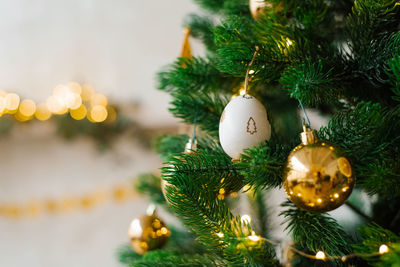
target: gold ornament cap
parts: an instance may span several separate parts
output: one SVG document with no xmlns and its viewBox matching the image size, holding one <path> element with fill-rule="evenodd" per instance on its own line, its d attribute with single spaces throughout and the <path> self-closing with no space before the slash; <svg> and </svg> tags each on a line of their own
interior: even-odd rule
<svg viewBox="0 0 400 267">
<path fill-rule="evenodd" d="M 308 127 L 304 125 L 303 126 L 303 131 L 301 134 L 300 132 L 301 142 L 304 146 L 305 145 L 313 144 L 318 142 L 318 137 L 316 131 L 311 129 Z"/>
</svg>

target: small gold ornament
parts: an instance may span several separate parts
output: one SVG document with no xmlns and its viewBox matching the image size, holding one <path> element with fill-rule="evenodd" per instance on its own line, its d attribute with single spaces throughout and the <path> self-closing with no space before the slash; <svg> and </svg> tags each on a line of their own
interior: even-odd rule
<svg viewBox="0 0 400 267">
<path fill-rule="evenodd" d="M 190 139 L 186 145 L 185 148 L 184 154 L 190 154 L 195 153 L 195 152 L 197 149 L 197 140 L 192 138 L 190 138 Z M 166 196 L 166 187 L 169 186 L 173 186 L 163 179 L 161 179 L 161 189 L 165 199 L 168 203 L 168 200 Z"/>
<path fill-rule="evenodd" d="M 325 212 L 335 209 L 344 203 L 350 195 L 354 186 L 355 180 L 351 165 L 347 159 L 343 150 L 339 147 L 328 142 L 319 140 L 315 131 L 304 127 L 304 132 L 301 133 L 301 137 L 302 143 L 292 150 L 288 158 L 285 168 L 283 178 L 283 185 L 286 193 L 291 201 L 298 207 L 311 212 Z"/>
<path fill-rule="evenodd" d="M 270 2 L 272 1 L 266 0 L 249 0 L 249 4 L 250 12 L 254 19 L 256 20 L 265 15 L 266 13 L 267 12 L 273 9 L 274 7 L 273 3 Z M 278 11 L 278 12 L 283 10 L 283 7 L 280 3 L 277 7 L 276 11 Z"/>
<path fill-rule="evenodd" d="M 142 255 L 146 253 L 147 251 L 162 248 L 166 244 L 168 240 L 170 235 L 170 231 L 163 221 L 157 217 L 156 212 L 154 207 L 150 206 L 150 212 L 147 214 L 133 220 L 130 225 L 128 233 L 130 238 L 131 248 L 137 253 Z"/>
</svg>

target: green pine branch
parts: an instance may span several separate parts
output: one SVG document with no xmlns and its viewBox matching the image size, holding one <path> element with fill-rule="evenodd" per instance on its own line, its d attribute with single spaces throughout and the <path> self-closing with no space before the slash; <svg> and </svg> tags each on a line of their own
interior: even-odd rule
<svg viewBox="0 0 400 267">
<path fill-rule="evenodd" d="M 272 248 L 264 242 L 254 242 L 246 238 L 252 233 L 248 225 L 243 225 L 238 217 L 232 215 L 225 201 L 216 198 L 221 188 L 227 192 L 238 191 L 243 185 L 241 176 L 227 155 L 222 152 L 198 150 L 195 154 L 185 154 L 171 158 L 166 167 L 162 167 L 163 178 L 171 184 L 167 189 L 167 196 L 169 204 L 186 225 L 196 233 L 199 241 L 210 249 L 210 254 L 221 261 L 235 265 L 246 264 L 250 266 L 272 266 L 267 264 L 275 263 L 275 257 Z M 222 237 L 217 234 L 223 233 Z"/>
<path fill-rule="evenodd" d="M 161 181 L 160 177 L 153 174 L 142 174 L 140 175 L 139 175 L 135 185 L 135 189 L 139 192 L 148 196 L 153 202 L 165 206 L 163 207 L 167 207 L 165 199 L 161 190 Z"/>
<path fill-rule="evenodd" d="M 280 214 L 285 217 L 284 223 L 288 223 L 285 230 L 291 234 L 293 239 L 299 246 L 315 253 L 322 250 L 327 256 L 332 255 L 336 256 L 349 254 L 352 251 L 351 246 L 351 239 L 335 220 L 327 215 L 307 212 L 296 207 L 291 202 L 287 202 L 282 205 L 288 208 Z"/>
<path fill-rule="evenodd" d="M 360 103 L 355 107 L 336 114 L 330 121 L 328 127 L 323 127 L 320 131 L 320 136 L 333 142 L 340 145 L 349 154 L 357 179 L 357 184 L 371 194 L 376 193 L 383 197 L 393 198 L 399 195 L 400 187 L 400 181 L 397 174 L 399 170 L 398 158 L 400 141 L 398 135 L 400 128 L 399 114 L 382 107 L 380 104 L 364 103 Z"/>
<path fill-rule="evenodd" d="M 304 63 L 296 66 L 289 66 L 282 74 L 280 81 L 282 87 L 287 90 L 293 98 L 301 100 L 304 105 L 316 106 L 320 104 L 333 103 L 337 103 L 341 97 L 343 97 L 344 88 L 340 83 L 340 78 L 336 76 L 333 71 L 333 67 L 326 67 L 319 59 L 316 63 L 312 63 L 308 58 Z"/>
<path fill-rule="evenodd" d="M 246 150 L 245 154 L 242 154 L 241 161 L 236 163 L 241 174 L 243 175 L 245 183 L 256 190 L 268 189 L 282 186 L 282 175 L 284 166 L 288 155 L 291 149 L 290 147 L 277 144 L 271 141 L 264 145 Z"/>
<path fill-rule="evenodd" d="M 369 257 L 364 257 L 364 259 L 374 266 L 395 266 L 400 263 L 400 237 L 392 232 L 381 227 L 375 224 L 370 224 L 360 228 L 359 231 L 362 239 L 361 243 L 355 244 L 353 246 L 355 252 L 362 254 L 375 254 L 379 252 L 379 248 L 383 243 L 389 247 L 389 253 L 385 254 L 381 256 Z"/>
</svg>

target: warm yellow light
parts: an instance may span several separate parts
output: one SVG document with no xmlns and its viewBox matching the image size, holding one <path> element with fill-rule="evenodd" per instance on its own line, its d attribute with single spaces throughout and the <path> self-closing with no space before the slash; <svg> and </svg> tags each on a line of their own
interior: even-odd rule
<svg viewBox="0 0 400 267">
<path fill-rule="evenodd" d="M 49 109 L 48 109 L 46 104 L 45 103 L 41 103 L 37 105 L 35 115 L 36 119 L 43 121 L 47 120 L 51 117 L 51 113 Z"/>
<path fill-rule="evenodd" d="M 29 120 L 33 117 L 31 116 L 26 116 L 24 115 L 19 111 L 15 113 L 14 116 L 15 119 L 21 122 L 24 122 Z"/>
<path fill-rule="evenodd" d="M 168 229 L 166 227 L 162 227 L 161 229 L 161 233 L 164 235 L 168 234 Z"/>
<path fill-rule="evenodd" d="M 92 86 L 85 84 L 83 86 L 82 84 L 82 89 L 81 96 L 83 101 L 90 101 L 94 93 L 94 90 Z"/>
<path fill-rule="evenodd" d="M 251 236 L 248 236 L 248 240 L 249 239 L 252 241 L 256 242 L 260 240 L 260 237 L 256 235 L 254 231 L 253 231 Z"/>
<path fill-rule="evenodd" d="M 50 96 L 46 101 L 47 108 L 53 113 L 58 114 L 63 114 L 63 112 L 66 108 L 65 104 L 64 103 L 60 97 L 56 96 Z"/>
<path fill-rule="evenodd" d="M 97 122 L 95 121 L 94 121 L 91 115 L 91 111 L 89 110 L 86 115 L 87 118 L 90 122 L 95 123 Z"/>
<path fill-rule="evenodd" d="M 84 104 L 82 104 L 76 109 L 71 109 L 70 112 L 71 117 L 76 120 L 81 120 L 85 118 L 87 114 L 87 110 Z"/>
<path fill-rule="evenodd" d="M 117 117 L 117 115 L 116 111 L 113 107 L 109 106 L 107 106 L 107 110 L 108 114 L 106 121 L 107 123 L 111 123 L 115 121 Z"/>
<path fill-rule="evenodd" d="M 379 247 L 379 254 L 384 254 L 389 252 L 389 247 L 387 245 L 383 244 Z"/>
<path fill-rule="evenodd" d="M 289 46 L 293 44 L 291 40 L 288 38 L 286 38 L 286 45 Z"/>
<path fill-rule="evenodd" d="M 100 105 L 97 105 L 93 107 L 90 112 L 91 118 L 96 122 L 102 122 L 107 118 L 108 112 L 107 114 L 107 110 L 104 106 Z"/>
<path fill-rule="evenodd" d="M 6 108 L 5 99 L 3 96 L 0 96 L 0 113 L 4 112 L 5 108 Z"/>
<path fill-rule="evenodd" d="M 107 102 L 107 98 L 102 94 L 97 94 L 99 93 L 92 95 L 91 102 L 92 106 L 96 106 L 100 105 L 101 106 L 105 106 L 103 107 L 107 106 L 108 100 Z"/>
<path fill-rule="evenodd" d="M 220 188 L 219 193 L 220 194 L 225 194 L 225 189 L 224 188 Z"/>
<path fill-rule="evenodd" d="M 241 222 L 244 223 L 250 224 L 251 222 L 251 217 L 249 215 L 245 214 L 246 215 L 241 216 Z"/>
<path fill-rule="evenodd" d="M 53 112 L 55 113 L 53 114 L 62 115 L 68 112 L 68 108 L 65 106 L 63 106 L 63 108 L 57 112 Z"/>
<path fill-rule="evenodd" d="M 20 97 L 16 94 L 12 93 L 8 93 L 5 97 L 5 105 L 6 109 L 12 111 L 17 109 L 19 105 L 20 101 Z"/>
<path fill-rule="evenodd" d="M 69 92 L 69 88 L 65 85 L 60 85 L 56 86 L 53 90 L 53 96 L 57 96 L 61 98 L 61 99 L 65 97 L 65 95 Z"/>
<path fill-rule="evenodd" d="M 223 238 L 224 236 L 224 234 L 220 232 L 216 234 L 218 237 Z"/>
<path fill-rule="evenodd" d="M 339 194 L 337 193 L 335 193 L 334 196 L 334 198 L 339 198 Z"/>
<path fill-rule="evenodd" d="M 318 198 L 317 201 L 318 203 L 322 203 L 322 199 Z"/>
<path fill-rule="evenodd" d="M 325 258 L 326 257 L 324 252 L 322 251 L 318 251 L 315 256 L 316 259 L 324 260 Z"/>
<path fill-rule="evenodd" d="M 68 108 L 72 109 L 76 109 L 80 107 L 82 103 L 82 100 L 80 95 L 76 93 L 70 92 L 66 95 L 65 99 L 65 103 Z"/>
<path fill-rule="evenodd" d="M 250 70 L 249 73 L 251 75 L 255 73 L 255 71 L 254 70 Z"/>
<path fill-rule="evenodd" d="M 34 101 L 29 99 L 22 100 L 19 106 L 19 112 L 23 115 L 29 117 L 33 115 L 35 113 L 36 109 L 36 105 Z"/>
<path fill-rule="evenodd" d="M 71 92 L 75 93 L 79 95 L 83 94 L 82 93 L 82 88 L 80 84 L 76 82 L 69 82 L 67 85 L 67 86 Z"/>
</svg>

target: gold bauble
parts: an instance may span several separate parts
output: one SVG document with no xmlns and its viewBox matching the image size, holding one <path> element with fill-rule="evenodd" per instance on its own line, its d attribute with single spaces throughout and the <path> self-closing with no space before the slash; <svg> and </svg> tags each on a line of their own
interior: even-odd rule
<svg viewBox="0 0 400 267">
<path fill-rule="evenodd" d="M 318 140 L 317 136 L 315 131 L 305 128 L 301 136 L 302 143 L 292 150 L 289 156 L 284 170 L 283 181 L 283 185 L 286 193 L 291 201 L 298 207 L 311 212 L 324 212 L 332 210 L 343 204 L 351 194 L 355 181 L 353 170 L 344 152 L 340 147 L 325 141 Z"/>
<path fill-rule="evenodd" d="M 260 17 L 265 15 L 266 13 L 267 12 L 273 9 L 274 7 L 273 3 L 270 2 L 272 1 L 266 0 L 249 0 L 249 4 L 250 12 L 254 19 L 259 19 Z M 276 11 L 280 11 L 284 9 L 283 8 L 282 4 L 280 4 L 276 7 Z"/>
<path fill-rule="evenodd" d="M 190 154 L 194 153 L 197 149 L 197 141 L 195 138 L 193 141 L 192 137 L 188 142 L 185 147 L 184 154 Z M 172 186 L 170 187 L 175 187 L 165 180 L 161 178 L 161 189 L 165 199 L 167 202 L 168 204 L 168 200 L 166 196 L 166 187 Z M 172 165 L 169 167 L 173 167 Z"/>
<path fill-rule="evenodd" d="M 157 217 L 155 210 L 151 215 L 144 215 L 140 217 L 133 220 L 130 225 L 129 230 L 129 234 L 131 246 L 133 250 L 137 253 L 142 255 L 146 253 L 147 251 L 162 248 L 166 244 L 168 240 L 170 235 L 170 231 L 163 221 Z"/>
</svg>

